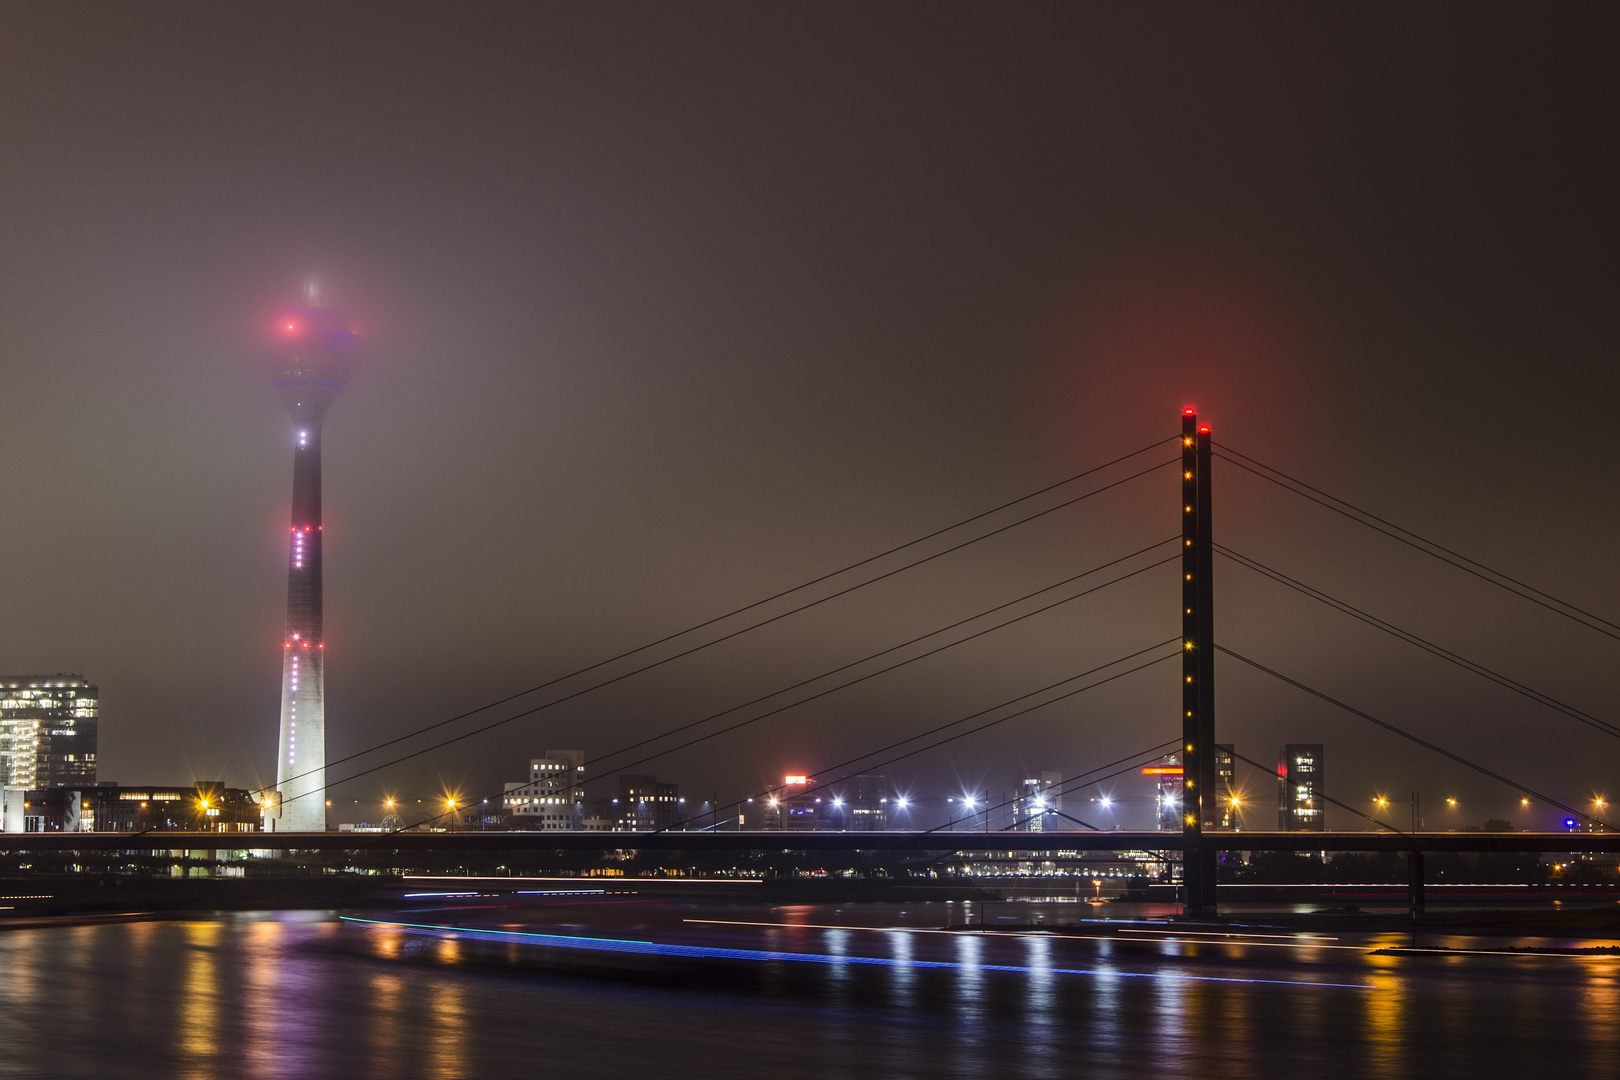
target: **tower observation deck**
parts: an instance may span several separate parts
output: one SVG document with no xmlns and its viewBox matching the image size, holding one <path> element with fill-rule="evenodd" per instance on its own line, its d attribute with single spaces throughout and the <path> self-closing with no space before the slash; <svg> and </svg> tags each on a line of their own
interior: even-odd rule
<svg viewBox="0 0 1620 1080">
<path fill-rule="evenodd" d="M 293 422 L 294 461 L 289 550 L 287 619 L 283 645 L 283 668 L 276 792 L 264 800 L 264 828 L 275 831 L 318 831 L 326 829 L 323 600 L 322 591 L 321 433 L 326 412 L 348 379 L 354 363 L 356 338 L 339 312 L 327 308 L 305 307 L 286 310 L 277 318 L 267 364 Z"/>
</svg>

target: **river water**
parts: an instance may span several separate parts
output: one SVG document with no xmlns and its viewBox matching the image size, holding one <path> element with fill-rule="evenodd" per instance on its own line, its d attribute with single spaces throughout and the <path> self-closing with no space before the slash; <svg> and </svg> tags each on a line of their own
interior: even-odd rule
<svg viewBox="0 0 1620 1080">
<path fill-rule="evenodd" d="M 346 921 L 331 913 L 266 913 L 0 930 L 0 1076 L 222 1078 L 749 1077 L 1217 1077 L 1620 1076 L 1620 960 L 1612 956 L 1505 955 L 1498 942 L 1428 939 L 1423 945 L 1478 946 L 1482 951 L 1383 955 L 1378 946 L 1412 944 L 1404 937 L 1309 935 L 1257 923 L 1220 938 L 1153 923 L 1079 924 L 1065 937 L 1019 930 L 1037 916 L 1057 923 L 1064 912 L 1035 905 L 962 930 L 972 911 L 955 904 L 804 906 L 564 903 L 534 909 L 452 903 Z"/>
</svg>

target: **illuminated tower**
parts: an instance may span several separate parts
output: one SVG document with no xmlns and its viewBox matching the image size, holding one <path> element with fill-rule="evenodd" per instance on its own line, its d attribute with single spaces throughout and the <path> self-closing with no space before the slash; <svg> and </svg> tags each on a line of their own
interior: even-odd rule
<svg viewBox="0 0 1620 1080">
<path fill-rule="evenodd" d="M 326 829 L 323 600 L 322 593 L 321 432 L 327 409 L 348 379 L 355 357 L 355 337 L 338 311 L 313 305 L 286 311 L 277 319 L 269 361 L 270 371 L 293 420 L 294 460 L 286 631 L 283 646 L 283 670 L 276 792 L 265 799 L 265 828 L 277 831 L 320 831 Z"/>
</svg>

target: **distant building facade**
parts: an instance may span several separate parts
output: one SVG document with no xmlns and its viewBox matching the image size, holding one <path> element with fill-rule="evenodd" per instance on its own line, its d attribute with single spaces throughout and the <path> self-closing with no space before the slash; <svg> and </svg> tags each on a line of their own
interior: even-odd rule
<svg viewBox="0 0 1620 1080">
<path fill-rule="evenodd" d="M 646 831 L 672 828 L 684 819 L 677 783 L 659 782 L 652 774 L 621 774 L 618 778 L 618 794 L 616 798 L 598 801 L 594 817 L 597 821 L 606 823 L 611 832 Z"/>
<path fill-rule="evenodd" d="M 845 778 L 833 786 L 833 804 L 831 816 L 833 827 L 856 831 L 878 831 L 888 828 L 889 787 L 885 774 L 865 773 Z"/>
<path fill-rule="evenodd" d="M 0 676 L 0 785 L 24 790 L 95 785 L 97 773 L 98 689 L 77 675 L 45 675 Z"/>
<path fill-rule="evenodd" d="M 503 807 L 513 828 L 523 830 L 553 831 L 581 829 L 584 815 L 584 755 L 582 750 L 548 750 L 543 757 L 531 759 L 528 781 L 505 784 Z"/>
<path fill-rule="evenodd" d="M 1221 830 L 1238 831 L 1244 827 L 1243 816 L 1243 804 L 1235 781 L 1235 747 L 1230 744 L 1216 744 L 1215 761 L 1216 791 L 1219 804 L 1218 812 L 1215 816 Z"/>
<path fill-rule="evenodd" d="M 812 790 L 815 780 L 807 775 L 788 774 L 782 786 L 768 794 L 762 816 L 762 825 L 764 829 L 797 831 L 833 828 L 831 794 L 819 794 Z"/>
<path fill-rule="evenodd" d="M 1286 831 L 1321 831 L 1325 829 L 1323 744 L 1286 744 L 1280 750 L 1277 770 L 1279 786 L 1279 829 Z"/>
<path fill-rule="evenodd" d="M 1026 772 L 1019 783 L 1015 800 L 1015 824 L 1020 831 L 1039 832 L 1063 828 L 1060 816 L 1062 809 L 1061 772 L 1048 770 Z"/>
<path fill-rule="evenodd" d="M 1170 830 L 1179 831 L 1183 828 L 1181 811 L 1183 786 L 1183 770 L 1179 753 L 1172 753 L 1161 758 L 1157 763 L 1142 770 L 1144 775 L 1154 776 L 1156 783 L 1155 805 L 1156 811 L 1156 827 L 1160 830 Z"/>
<path fill-rule="evenodd" d="M 189 786 L 124 786 L 107 782 L 79 789 L 59 787 L 29 790 L 7 787 L 0 796 L 0 818 L 5 832 L 141 832 L 155 830 L 175 830 L 217 832 L 258 832 L 261 820 L 261 807 L 250 791 L 226 787 L 221 781 L 201 781 Z"/>
</svg>

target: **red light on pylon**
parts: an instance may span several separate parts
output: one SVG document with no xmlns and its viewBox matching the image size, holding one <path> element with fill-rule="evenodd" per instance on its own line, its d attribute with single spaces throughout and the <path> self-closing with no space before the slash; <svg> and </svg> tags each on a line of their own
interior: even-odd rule
<svg viewBox="0 0 1620 1080">
<path fill-rule="evenodd" d="M 1201 435 L 1209 435 L 1211 430 L 1209 426 L 1205 425 L 1206 426 L 1201 426 L 1198 430 Z"/>
<path fill-rule="evenodd" d="M 1184 409 L 1184 416 L 1196 416 L 1196 409 L 1192 407 L 1188 407 Z"/>
</svg>

